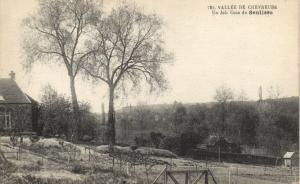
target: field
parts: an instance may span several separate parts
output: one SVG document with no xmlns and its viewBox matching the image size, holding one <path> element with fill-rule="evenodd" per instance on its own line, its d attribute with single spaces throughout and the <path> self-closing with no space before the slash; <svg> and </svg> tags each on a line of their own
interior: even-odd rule
<svg viewBox="0 0 300 184">
<path fill-rule="evenodd" d="M 299 182 L 299 168 L 272 167 L 235 164 L 198 161 L 184 158 L 169 158 L 163 157 L 153 151 L 146 156 L 138 154 L 133 158 L 127 154 L 122 154 L 112 157 L 104 151 L 100 151 L 95 147 L 88 147 L 85 145 L 77 145 L 66 142 L 62 142 L 54 138 L 48 139 L 43 139 L 33 143 L 28 139 L 24 139 L 22 147 L 11 145 L 8 137 L 0 137 L 0 148 L 9 162 L 6 164 L 1 163 L 0 179 L 0 183 L 8 184 L 17 183 L 31 183 L 35 184 L 66 183 L 84 184 L 95 183 L 109 183 L 113 184 L 124 183 L 129 183 L 146 184 L 151 183 L 166 166 L 171 170 L 200 170 L 208 167 L 212 172 L 218 183 L 245 184 L 253 184 L 257 183 L 266 184 L 295 183 Z M 183 183 L 184 175 L 178 174 L 173 176 L 180 182 Z M 156 183 L 163 183 L 164 177 L 160 177 Z M 196 177 L 199 173 L 189 175 L 191 180 Z M 212 183 L 212 178 L 209 176 L 209 183 Z M 205 183 L 202 180 L 198 183 Z M 173 183 L 169 179 L 168 183 Z"/>
</svg>

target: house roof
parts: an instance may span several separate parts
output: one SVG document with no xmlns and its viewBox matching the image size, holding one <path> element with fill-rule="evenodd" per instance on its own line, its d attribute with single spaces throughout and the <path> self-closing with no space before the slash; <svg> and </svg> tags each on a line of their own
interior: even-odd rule
<svg viewBox="0 0 300 184">
<path fill-rule="evenodd" d="M 2 97 L 0 100 L 0 104 L 9 103 L 14 103 L 19 104 L 17 103 L 24 104 L 31 103 L 31 102 L 28 98 L 22 91 L 14 80 L 9 78 L 0 78 L 0 96 Z"/>
<path fill-rule="evenodd" d="M 282 157 L 285 158 L 292 158 L 294 154 L 294 152 L 286 152 L 284 156 Z"/>
</svg>

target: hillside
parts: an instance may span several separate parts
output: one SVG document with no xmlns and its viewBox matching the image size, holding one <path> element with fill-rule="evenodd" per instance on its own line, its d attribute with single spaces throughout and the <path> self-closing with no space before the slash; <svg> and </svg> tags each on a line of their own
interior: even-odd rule
<svg viewBox="0 0 300 184">
<path fill-rule="evenodd" d="M 190 103 L 186 104 L 182 103 L 149 105 L 125 107 L 117 111 L 116 115 L 117 119 L 117 135 L 120 143 L 131 144 L 146 144 L 144 145 L 154 144 L 150 134 L 153 133 L 161 134 L 161 139 L 171 137 L 181 137 L 186 134 L 193 135 L 195 139 L 193 145 L 202 143 L 209 135 L 217 135 L 239 144 L 267 150 L 265 154 L 277 156 L 281 155 L 286 151 L 297 150 L 299 145 L 298 141 L 299 103 L 299 97 L 287 97 L 289 98 L 269 99 L 261 101 L 234 101 L 224 104 L 219 104 L 214 102 L 208 103 Z"/>
</svg>

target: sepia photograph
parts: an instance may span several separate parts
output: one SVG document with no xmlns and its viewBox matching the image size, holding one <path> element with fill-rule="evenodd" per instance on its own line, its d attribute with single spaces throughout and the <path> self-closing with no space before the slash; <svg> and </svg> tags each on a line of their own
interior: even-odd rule
<svg viewBox="0 0 300 184">
<path fill-rule="evenodd" d="M 0 0 L 0 184 L 299 184 L 299 57 L 299 0 L 151 0 Z"/>
</svg>

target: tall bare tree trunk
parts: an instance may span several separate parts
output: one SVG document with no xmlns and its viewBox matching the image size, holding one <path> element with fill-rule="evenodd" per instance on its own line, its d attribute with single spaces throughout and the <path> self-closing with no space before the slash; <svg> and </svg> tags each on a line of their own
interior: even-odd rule
<svg viewBox="0 0 300 184">
<path fill-rule="evenodd" d="M 114 87 L 109 87 L 109 102 L 108 119 L 108 137 L 109 141 L 108 139 L 110 145 L 114 145 L 115 143 L 115 120 L 114 103 Z"/>
<path fill-rule="evenodd" d="M 79 110 L 79 107 L 77 97 L 75 86 L 75 77 L 73 76 L 69 76 L 70 78 L 70 87 L 71 91 L 72 105 L 73 110 L 74 114 L 78 114 Z"/>
<path fill-rule="evenodd" d="M 79 117 L 80 119 L 79 111 L 79 107 L 77 97 L 75 86 L 75 77 L 73 76 L 69 76 L 70 78 L 70 84 L 71 94 L 72 102 L 73 114 L 73 118 L 72 133 L 74 137 L 72 137 L 73 141 L 75 138 L 75 142 L 78 138 L 79 124 L 80 122 Z"/>
</svg>

